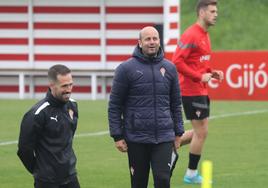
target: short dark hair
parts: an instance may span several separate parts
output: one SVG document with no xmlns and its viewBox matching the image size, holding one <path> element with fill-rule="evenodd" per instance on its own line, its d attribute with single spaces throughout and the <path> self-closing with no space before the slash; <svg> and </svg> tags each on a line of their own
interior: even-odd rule
<svg viewBox="0 0 268 188">
<path fill-rule="evenodd" d="M 197 5 L 196 3 L 196 8 L 197 16 L 199 14 L 199 10 L 203 8 L 208 6 L 209 5 L 217 5 L 217 0 L 198 0 Z"/>
<path fill-rule="evenodd" d="M 59 64 L 57 64 L 49 68 L 48 73 L 48 77 L 49 81 L 51 81 L 56 82 L 57 80 L 57 76 L 60 75 L 65 75 L 71 73 L 71 70 L 67 67 L 65 65 Z"/>
</svg>

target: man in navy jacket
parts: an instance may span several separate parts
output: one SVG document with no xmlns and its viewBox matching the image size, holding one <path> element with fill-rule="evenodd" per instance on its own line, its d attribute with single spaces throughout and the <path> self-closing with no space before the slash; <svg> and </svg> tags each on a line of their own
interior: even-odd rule
<svg viewBox="0 0 268 188">
<path fill-rule="evenodd" d="M 131 188 L 147 188 L 150 166 L 152 167 L 155 188 L 170 188 L 170 177 L 172 169 L 172 152 L 180 146 L 181 142 L 181 137 L 184 131 L 181 108 L 181 102 L 180 91 L 178 83 L 178 77 L 176 69 L 174 65 L 164 58 L 163 52 L 160 46 L 159 34 L 155 28 L 151 27 L 145 27 L 140 32 L 138 43 L 131 58 L 119 65 L 116 69 L 111 92 L 108 111 L 109 119 L 110 135 L 114 139 L 116 147 L 119 151 L 128 153 L 129 164 L 129 168 L 131 176 Z"/>
</svg>

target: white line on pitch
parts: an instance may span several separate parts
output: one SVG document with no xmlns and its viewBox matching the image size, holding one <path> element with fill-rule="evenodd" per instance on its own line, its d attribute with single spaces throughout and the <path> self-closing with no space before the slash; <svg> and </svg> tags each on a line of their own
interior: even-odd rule
<svg viewBox="0 0 268 188">
<path fill-rule="evenodd" d="M 241 116 L 257 114 L 264 113 L 268 112 L 268 110 L 257 110 L 255 111 L 238 112 L 237 113 L 225 114 L 214 116 L 212 116 L 208 119 L 217 119 L 230 117 L 237 116 Z M 75 137 L 85 137 L 100 136 L 105 135 L 109 133 L 109 131 L 99 131 L 101 132 L 85 133 L 76 134 Z M 0 142 L 0 146 L 11 145 L 19 143 L 17 142 L 19 141 L 16 140 L 12 141 Z M 189 121 L 184 121 L 187 123 L 189 123 Z"/>
</svg>

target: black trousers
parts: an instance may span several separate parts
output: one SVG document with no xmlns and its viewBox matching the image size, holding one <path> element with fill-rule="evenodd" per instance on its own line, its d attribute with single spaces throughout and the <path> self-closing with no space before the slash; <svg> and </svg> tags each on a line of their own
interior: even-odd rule
<svg viewBox="0 0 268 188">
<path fill-rule="evenodd" d="M 154 188 L 170 188 L 171 164 L 171 157 L 173 146 L 173 142 L 169 142 L 157 144 L 144 144 L 127 142 L 128 150 L 129 167 L 131 179 L 131 188 L 147 188 L 149 176 L 150 168 L 151 166 L 154 182 Z"/>
<path fill-rule="evenodd" d="M 36 188 L 80 188 L 80 185 L 78 180 L 76 176 L 75 179 L 65 184 L 55 184 L 47 182 L 45 182 L 35 179 L 34 186 Z"/>
</svg>

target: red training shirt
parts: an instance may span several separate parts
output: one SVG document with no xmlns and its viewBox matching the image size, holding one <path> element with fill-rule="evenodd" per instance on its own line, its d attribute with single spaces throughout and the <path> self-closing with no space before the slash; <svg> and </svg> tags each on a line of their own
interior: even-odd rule
<svg viewBox="0 0 268 188">
<path fill-rule="evenodd" d="M 180 85 L 182 96 L 189 96 L 208 95 L 207 83 L 201 82 L 202 74 L 213 71 L 210 69 L 209 64 L 211 57 L 211 47 L 210 42 L 209 33 L 202 28 L 201 26 L 196 23 L 189 27 L 183 34 L 180 39 L 179 43 L 173 56 L 172 61 L 176 66 L 179 73 L 179 77 Z"/>
</svg>

